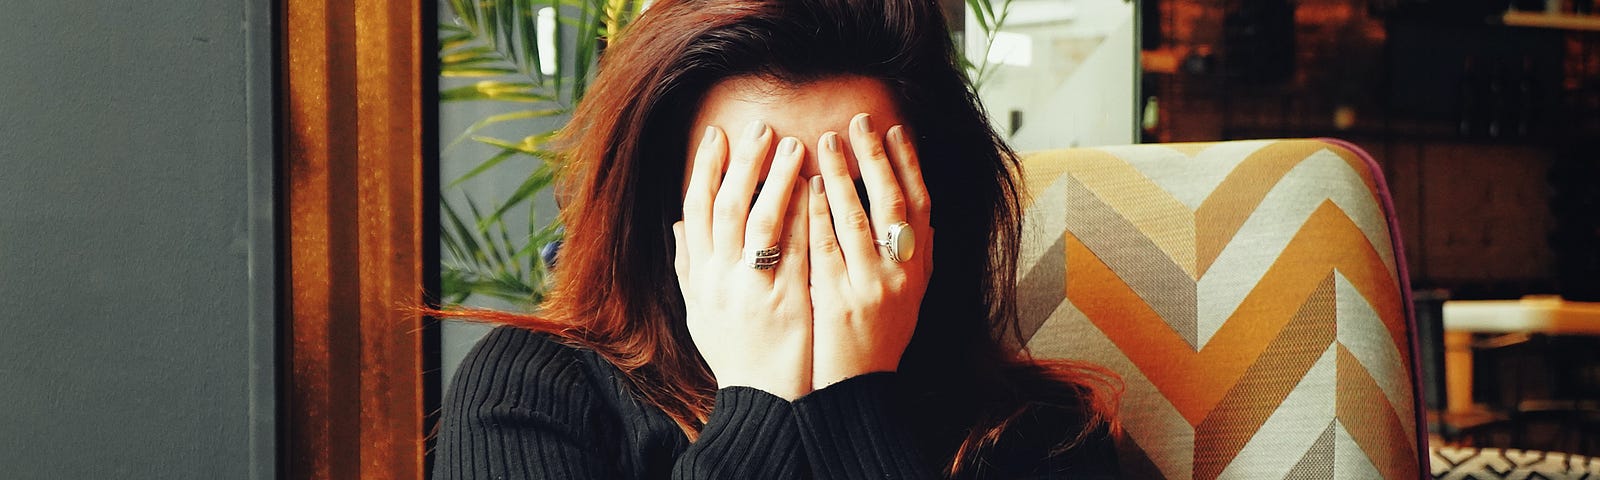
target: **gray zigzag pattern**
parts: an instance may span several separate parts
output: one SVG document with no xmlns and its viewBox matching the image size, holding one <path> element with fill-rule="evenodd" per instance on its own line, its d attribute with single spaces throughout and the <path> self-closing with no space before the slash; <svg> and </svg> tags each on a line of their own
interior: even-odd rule
<svg viewBox="0 0 1600 480">
<path fill-rule="evenodd" d="M 1199 349 L 1196 292 L 1196 283 L 1154 243 L 1127 220 L 1093 195 L 1076 178 L 1068 176 L 1067 228 L 1124 281 L 1193 349 Z"/>
</svg>

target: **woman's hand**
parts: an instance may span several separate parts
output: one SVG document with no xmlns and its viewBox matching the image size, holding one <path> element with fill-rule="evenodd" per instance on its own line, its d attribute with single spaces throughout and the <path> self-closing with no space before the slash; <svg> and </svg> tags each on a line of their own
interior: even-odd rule
<svg viewBox="0 0 1600 480">
<path fill-rule="evenodd" d="M 811 299 L 814 331 L 811 388 L 817 390 L 850 377 L 872 372 L 895 371 L 914 331 L 933 264 L 930 199 L 921 176 L 917 155 L 902 126 L 889 128 L 886 141 L 872 128 L 870 116 L 861 113 L 852 119 L 848 132 L 871 208 L 870 214 L 862 208 L 844 156 L 842 139 L 833 131 L 823 135 L 816 155 L 821 176 L 810 179 L 809 211 Z M 908 223 L 915 241 L 910 257 L 895 261 L 886 247 L 874 243 L 900 222 Z"/>
<path fill-rule="evenodd" d="M 674 225 L 676 273 L 684 296 L 689 334 L 721 387 L 748 386 L 791 400 L 811 391 L 812 320 L 807 251 L 807 198 L 797 176 L 805 151 L 799 140 L 787 137 L 780 142 L 765 184 L 751 207 L 762 167 L 772 148 L 773 131 L 762 122 L 754 122 L 735 143 L 730 156 L 728 138 L 717 127 L 708 127 L 696 152 L 684 198 L 684 220 Z M 779 258 L 770 268 L 756 268 L 774 262 L 767 251 L 756 256 L 758 250 L 776 246 Z"/>
</svg>

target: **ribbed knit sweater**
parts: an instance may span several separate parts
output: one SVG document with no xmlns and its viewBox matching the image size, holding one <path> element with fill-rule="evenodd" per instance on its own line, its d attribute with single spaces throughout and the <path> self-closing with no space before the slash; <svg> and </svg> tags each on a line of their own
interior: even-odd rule
<svg viewBox="0 0 1600 480">
<path fill-rule="evenodd" d="M 565 345 L 546 335 L 500 326 L 479 342 L 466 357 L 445 396 L 436 449 L 435 479 L 927 479 L 938 478 L 967 431 L 952 421 L 970 416 L 950 413 L 937 402 L 918 402 L 894 373 L 876 373 L 854 377 L 813 392 L 792 402 L 753 388 L 733 387 L 718 390 L 712 412 L 697 441 L 691 443 L 666 413 L 635 398 L 619 370 L 594 352 Z M 1052 455 L 1049 450 L 1081 430 L 1081 415 L 1023 418 L 963 478 L 1113 478 L 1117 460 L 1109 437 L 1102 431 L 1066 453 Z"/>
</svg>

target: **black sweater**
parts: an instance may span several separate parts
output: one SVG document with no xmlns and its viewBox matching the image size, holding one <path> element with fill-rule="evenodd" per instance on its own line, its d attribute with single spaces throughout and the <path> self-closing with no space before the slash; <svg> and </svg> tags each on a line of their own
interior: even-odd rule
<svg viewBox="0 0 1600 480">
<path fill-rule="evenodd" d="M 635 399 L 619 371 L 596 353 L 564 345 L 545 335 L 502 326 L 483 339 L 466 357 L 445 397 L 436 449 L 435 479 L 810 479 L 936 479 L 965 434 L 960 418 L 931 397 L 908 392 L 895 373 L 868 374 L 848 379 L 790 402 L 754 388 L 734 387 L 718 390 L 711 416 L 693 444 L 663 411 Z M 1018 421 L 966 476 L 978 478 L 1113 478 L 1117 462 L 1110 438 L 1100 430 L 1086 443 L 1058 455 L 1050 455 L 1050 449 L 1079 431 L 1083 417 L 1076 415 L 1044 415 Z"/>
</svg>

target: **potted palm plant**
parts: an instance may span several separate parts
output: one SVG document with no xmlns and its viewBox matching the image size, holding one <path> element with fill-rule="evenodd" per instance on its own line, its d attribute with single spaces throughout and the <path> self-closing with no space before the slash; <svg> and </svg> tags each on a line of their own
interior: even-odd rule
<svg viewBox="0 0 1600 480">
<path fill-rule="evenodd" d="M 447 153 L 465 143 L 488 146 L 490 155 L 466 160 L 472 164 L 444 188 L 458 191 L 459 203 L 442 200 L 442 292 L 444 305 L 458 305 L 476 296 L 494 299 L 518 309 L 533 310 L 543 300 L 549 268 L 541 252 L 562 237 L 558 222 L 527 218 L 525 227 L 507 217 L 509 213 L 530 205 L 555 184 L 559 157 L 547 147 L 583 96 L 605 45 L 648 7 L 648 0 L 446 0 L 451 14 L 439 24 L 441 103 L 491 102 L 504 106 L 468 125 L 443 147 Z M 467 181 L 490 172 L 511 169 L 507 162 L 532 159 L 537 166 L 517 172 L 523 181 L 509 194 L 499 198 L 477 198 L 474 192 L 460 191 Z M 975 17 L 985 46 L 990 45 L 1006 18 L 1012 0 L 966 0 L 967 14 Z M 994 71 L 984 51 L 977 62 L 966 61 L 969 74 L 978 85 Z M 519 137 L 507 138 L 486 134 L 491 128 L 518 132 Z"/>
<path fill-rule="evenodd" d="M 549 189 L 555 181 L 558 157 L 546 147 L 584 93 L 603 45 L 643 10 L 643 2 L 620 0 L 448 0 L 449 13 L 439 26 L 441 103 L 492 102 L 498 107 L 455 135 L 443 148 L 448 153 L 467 143 L 487 146 L 492 155 L 466 160 L 473 164 L 443 188 L 459 191 L 458 202 L 442 200 L 442 292 L 445 305 L 459 304 L 475 296 L 495 299 L 519 308 L 531 309 L 542 301 L 548 267 L 539 252 L 562 236 L 558 224 L 527 217 L 525 227 L 506 216 L 524 206 L 531 217 L 538 194 Z M 510 194 L 494 198 L 475 198 L 474 192 L 462 191 L 465 182 L 491 172 L 503 175 L 508 162 L 533 160 L 535 167 L 517 172 L 523 180 Z M 521 136 L 509 138 L 487 134 L 490 129 L 517 131 Z"/>
</svg>

